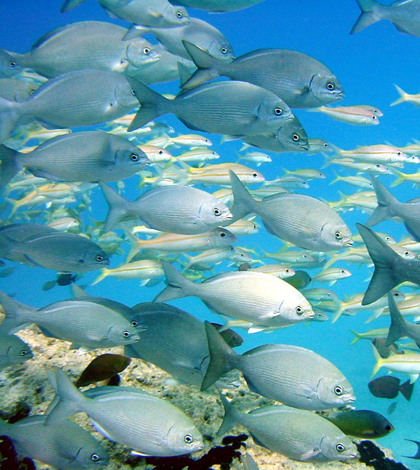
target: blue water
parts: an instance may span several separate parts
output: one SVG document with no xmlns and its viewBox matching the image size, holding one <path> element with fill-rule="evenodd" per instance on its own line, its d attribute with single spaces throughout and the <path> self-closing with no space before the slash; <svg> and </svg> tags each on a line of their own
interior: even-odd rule
<svg viewBox="0 0 420 470">
<path fill-rule="evenodd" d="M 296 0 L 292 2 L 268 0 L 247 10 L 222 14 L 213 14 L 191 9 L 190 14 L 210 22 L 227 36 L 237 56 L 258 48 L 281 48 L 297 50 L 311 55 L 329 67 L 342 83 L 347 97 L 339 105 L 371 104 L 385 113 L 378 126 L 354 126 L 336 121 L 323 114 L 297 110 L 296 114 L 310 137 L 326 139 L 342 149 L 352 149 L 358 146 L 386 143 L 402 146 L 419 137 L 419 109 L 407 102 L 394 107 L 388 105 L 399 97 L 393 85 L 397 84 L 408 93 L 420 92 L 420 75 L 418 64 L 420 53 L 420 38 L 401 34 L 388 21 L 382 21 L 353 36 L 348 34 L 360 11 L 355 0 L 337 1 Z M 312 349 L 327 358 L 340 368 L 353 385 L 357 399 L 355 406 L 359 409 L 371 409 L 386 415 L 395 427 L 395 432 L 380 440 L 381 444 L 392 449 L 397 460 L 412 468 L 419 468 L 419 463 L 401 456 L 415 454 L 415 445 L 403 439 L 420 440 L 419 386 L 417 384 L 410 403 L 399 395 L 395 412 L 388 417 L 387 409 L 392 401 L 373 397 L 367 387 L 374 361 L 369 341 L 360 341 L 350 347 L 353 336 L 349 329 L 360 331 L 388 326 L 388 319 L 379 319 L 368 325 L 363 324 L 372 312 L 362 312 L 353 317 L 341 317 L 336 323 L 326 322 L 294 327 L 268 334 L 259 333 L 251 335 L 242 332 L 245 339 L 242 351 L 267 342 L 296 344 Z M 1 0 L 0 5 L 0 48 L 25 53 L 39 37 L 57 27 L 77 21 L 94 20 L 113 22 L 126 26 L 125 22 L 109 18 L 95 1 L 91 0 L 64 15 L 59 12 L 60 1 L 44 0 Z M 55 278 L 53 271 L 18 265 L 12 275 L 0 280 L 1 289 L 16 296 L 19 301 L 39 307 L 71 296 L 67 287 L 55 288 L 46 292 L 41 290 L 44 283 Z M 131 306 L 141 301 L 151 301 L 163 287 L 163 283 L 153 288 L 140 287 L 138 281 L 123 281 L 110 277 L 88 290 L 91 295 L 109 297 Z M 322 155 L 288 154 L 271 154 L 273 162 L 258 168 L 268 181 L 283 174 L 283 169 L 322 168 L 325 160 Z M 311 181 L 309 189 L 299 191 L 305 194 L 331 201 L 339 200 L 339 190 L 347 194 L 353 194 L 357 189 L 342 182 L 330 185 L 337 171 L 341 175 L 352 175 L 351 171 L 331 166 L 322 169 L 328 179 Z M 352 270 L 352 277 L 341 281 L 331 288 L 340 298 L 365 291 L 371 272 L 367 268 L 341 262 L 334 265 Z M 236 245 L 275 252 L 283 246 L 282 242 L 261 229 L 257 235 L 240 238 Z M 198 315 L 201 320 L 219 321 L 198 299 L 179 299 L 172 304 Z M 241 146 L 240 142 L 231 142 L 220 145 L 220 136 L 211 135 L 214 148 L 221 156 L 220 162 L 236 161 L 236 152 Z M 108 207 L 97 189 L 93 193 L 89 217 L 103 221 Z M 419 196 L 419 190 L 406 182 L 391 190 L 401 202 Z M 403 225 L 390 220 L 374 229 L 388 233 L 398 240 L 406 234 Z M 357 232 L 355 222 L 366 222 L 368 215 L 358 209 L 341 215 L 353 233 Z M 124 196 L 133 201 L 139 194 L 135 176 L 127 185 Z M 170 123 L 178 134 L 191 132 L 173 117 L 163 117 L 158 121 Z M 161 92 L 177 93 L 177 82 L 171 82 L 154 87 Z M 81 284 L 88 284 L 96 278 L 97 273 L 90 273 L 82 278 Z M 123 263 L 123 257 L 113 256 L 111 268 Z M 418 171 L 417 165 L 406 165 L 403 172 L 412 173 Z M 381 180 L 388 188 L 395 176 L 382 176 Z M 227 264 L 221 264 L 215 272 L 227 270 Z M 319 270 L 309 270 L 313 276 Z M 122 245 L 127 253 L 129 245 Z M 7 261 L 7 266 L 17 265 Z M 382 369 L 379 376 L 387 372 Z"/>
</svg>

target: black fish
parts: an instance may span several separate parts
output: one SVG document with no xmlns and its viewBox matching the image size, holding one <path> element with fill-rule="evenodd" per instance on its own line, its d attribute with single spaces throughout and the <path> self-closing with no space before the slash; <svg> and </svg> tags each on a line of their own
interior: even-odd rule
<svg viewBox="0 0 420 470">
<path fill-rule="evenodd" d="M 112 378 L 112 377 L 126 369 L 126 367 L 131 363 L 131 359 L 121 355 L 111 354 L 104 354 L 95 358 L 86 368 L 82 373 L 75 385 L 81 387 Z"/>
<path fill-rule="evenodd" d="M 369 389 L 372 394 L 376 397 L 381 398 L 393 399 L 397 397 L 399 392 L 409 401 L 411 398 L 414 386 L 414 383 L 410 384 L 408 379 L 404 384 L 400 385 L 400 379 L 396 377 L 387 375 L 389 376 L 384 376 L 371 380 L 368 384 Z"/>
<path fill-rule="evenodd" d="M 404 440 L 409 441 L 415 443 L 417 446 L 417 450 L 415 455 L 413 456 L 401 456 L 404 457 L 414 459 L 420 459 L 420 442 L 415 440 L 407 439 Z"/>
</svg>

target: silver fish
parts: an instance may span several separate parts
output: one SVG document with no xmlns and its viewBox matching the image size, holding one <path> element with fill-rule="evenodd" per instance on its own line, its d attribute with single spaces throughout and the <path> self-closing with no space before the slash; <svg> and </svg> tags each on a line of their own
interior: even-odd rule
<svg viewBox="0 0 420 470">
<path fill-rule="evenodd" d="M 0 328 L 0 370 L 4 368 L 12 365 L 21 363 L 25 361 L 33 358 L 33 354 L 29 345 L 27 344 L 16 335 L 8 335 L 5 331 Z"/>
<path fill-rule="evenodd" d="M 131 86 L 127 82 L 126 77 L 118 73 L 101 70 L 83 69 L 66 73 L 49 80 L 42 85 L 31 95 L 29 99 L 21 103 L 13 102 L 0 98 L 0 142 L 4 141 L 14 129 L 21 119 L 31 118 L 55 127 L 64 128 L 79 126 L 86 126 L 101 123 L 121 117 L 131 111 L 138 103 L 132 92 Z"/>
<path fill-rule="evenodd" d="M 162 266 L 164 270 L 169 284 L 153 301 L 158 302 L 164 302 L 182 297 L 195 296 L 201 299 L 207 307 L 217 314 L 239 319 L 246 323 L 248 328 L 252 328 L 256 331 L 268 328 L 279 328 L 304 321 L 313 317 L 313 312 L 309 303 L 302 294 L 286 282 L 268 274 L 247 271 L 227 272 L 211 277 L 200 284 L 196 284 L 186 278 L 167 262 L 162 261 Z"/>
<path fill-rule="evenodd" d="M 10 436 L 16 451 L 20 456 L 38 460 L 59 470 L 73 470 L 98 468 L 108 464 L 108 458 L 104 448 L 90 433 L 80 426 L 70 421 L 64 420 L 49 426 L 43 425 L 47 417 L 34 415 L 20 420 L 12 424 L 0 420 L 0 434 Z"/>
<path fill-rule="evenodd" d="M 51 181 L 89 182 L 102 181 L 108 182 L 121 180 L 129 177 L 140 171 L 150 163 L 145 153 L 135 145 L 122 137 L 101 131 L 86 131 L 62 135 L 48 140 L 29 153 L 21 153 L 0 145 L 0 157 L 2 161 L 2 169 L 0 181 L 0 188 L 4 187 L 17 172 L 24 168 L 36 176 L 46 178 Z"/>
<path fill-rule="evenodd" d="M 106 253 L 96 244 L 85 237 L 67 232 L 61 232 L 50 227 L 36 224 L 23 224 L 13 224 L 0 228 L 0 258 L 4 258 L 35 266 L 39 266 L 63 272 L 88 272 L 109 265 L 109 259 Z"/>
<path fill-rule="evenodd" d="M 264 49 L 252 51 L 229 62 L 216 59 L 195 45 L 184 41 L 184 45 L 199 70 L 186 82 L 182 84 L 182 88 L 187 90 L 198 86 L 211 79 L 222 76 L 226 76 L 233 80 L 248 82 L 262 87 L 270 91 L 285 101 L 290 108 L 310 108 L 335 102 L 344 98 L 344 92 L 338 79 L 328 68 L 316 59 L 297 51 L 280 49 Z"/>
<path fill-rule="evenodd" d="M 233 48 L 226 37 L 220 31 L 210 24 L 198 18 L 190 18 L 190 23 L 176 28 L 153 28 L 140 25 L 134 25 L 126 35 L 127 39 L 149 33 L 152 33 L 158 40 L 162 44 L 172 53 L 191 61 L 191 57 L 183 45 L 184 40 L 194 44 L 214 57 L 220 60 L 230 60 L 234 58 L 234 53 Z"/>
<path fill-rule="evenodd" d="M 189 22 L 189 16 L 185 8 L 171 5 L 167 0 L 153 0 L 153 3 L 148 0 L 98 0 L 98 2 L 111 17 L 116 17 L 134 23 L 155 27 L 168 28 L 180 26 Z M 61 9 L 62 12 L 67 12 L 87 0 L 66 0 Z"/>
<path fill-rule="evenodd" d="M 185 93 L 181 93 L 174 100 L 170 100 L 157 93 L 142 83 L 130 77 L 127 77 L 141 106 L 136 116 L 127 130 L 132 131 L 146 124 L 152 120 L 164 114 L 170 113 L 175 114 L 189 129 L 212 133 L 225 134 L 233 136 L 254 135 L 264 133 L 276 132 L 286 122 L 294 117 L 288 106 L 282 100 L 272 93 L 258 86 L 243 82 L 235 81 L 224 81 L 203 85 Z"/>
<path fill-rule="evenodd" d="M 6 318 L 1 325 L 2 330 L 12 334 L 29 324 L 34 323 L 39 327 L 45 336 L 57 338 L 71 342 L 71 348 L 76 349 L 82 347 L 91 349 L 111 347 L 130 344 L 139 340 L 139 336 L 135 328 L 118 310 L 108 306 L 102 301 L 95 301 L 95 298 L 72 299 L 55 302 L 40 309 L 36 309 L 16 302 L 4 293 L 0 293 L 0 300 L 6 314 Z"/>
<path fill-rule="evenodd" d="M 325 358 L 308 349 L 290 345 L 274 344 L 266 344 L 255 348 L 240 355 L 236 354 L 221 338 L 214 328 L 209 322 L 205 322 L 210 354 L 210 362 L 202 386 L 202 390 L 207 388 L 222 375 L 233 369 L 240 369 L 251 391 L 293 407 L 310 410 L 321 410 L 343 406 L 355 400 L 352 387 L 340 370 Z"/>
<path fill-rule="evenodd" d="M 106 220 L 104 230 L 106 232 L 112 229 L 118 222 L 130 218 L 140 218 L 147 227 L 165 232 L 184 234 L 199 234 L 224 224 L 231 219 L 231 214 L 226 205 L 213 196 L 201 190 L 188 186 L 166 186 L 153 189 L 145 193 L 134 202 L 128 201 L 107 185 L 99 183 L 109 206 L 109 210 Z"/>
<path fill-rule="evenodd" d="M 58 402 L 50 412 L 44 422 L 47 426 L 60 421 L 65 418 L 80 411 L 85 412 L 98 430 L 112 440 L 133 449 L 137 454 L 145 456 L 172 456 L 190 453 L 202 450 L 203 446 L 202 436 L 191 420 L 179 409 L 165 401 L 134 389 L 131 392 L 128 388 L 97 394 L 94 398 L 90 398 L 78 391 L 64 372 L 56 366 L 49 374 L 49 379 L 59 398 Z"/>
<path fill-rule="evenodd" d="M 246 414 L 239 412 L 221 395 L 222 402 L 225 410 L 224 420 L 217 434 L 220 436 L 228 431 L 237 424 L 245 426 L 250 432 L 255 442 L 274 452 L 278 452 L 293 460 L 322 462 L 329 461 L 354 459 L 357 455 L 357 449 L 355 444 L 336 426 L 321 416 L 312 412 L 285 406 L 264 406 L 253 410 Z"/>
<path fill-rule="evenodd" d="M 260 201 L 253 199 L 244 186 L 233 172 L 231 172 L 231 182 L 234 198 L 234 204 L 231 210 L 235 221 L 250 213 L 255 213 L 260 216 L 268 232 L 292 243 L 299 247 L 322 252 L 342 249 L 353 244 L 350 231 L 339 215 L 326 204 L 319 200 L 305 195 L 284 193 L 268 197 Z"/>
<path fill-rule="evenodd" d="M 375 0 L 356 0 L 362 12 L 351 30 L 351 34 L 355 34 L 372 24 L 384 19 L 390 20 L 399 32 L 416 36 L 420 36 L 420 0 L 399 0 L 389 5 L 384 5 Z"/>
<path fill-rule="evenodd" d="M 24 66 L 33 70 L 44 77 L 51 78 L 70 71 L 89 68 L 118 72 L 123 72 L 130 63 L 134 67 L 139 67 L 159 60 L 159 56 L 150 43 L 141 37 L 128 41 L 122 40 L 128 29 L 115 24 L 97 21 L 83 21 L 64 26 L 53 31 L 44 36 L 34 45 L 30 51 L 24 54 L 10 53 Z"/>
<path fill-rule="evenodd" d="M 231 0 L 177 0 L 176 4 L 177 3 L 191 8 L 196 8 L 216 12 L 223 12 L 240 10 L 252 6 L 265 0 L 235 0 L 234 2 Z"/>
</svg>

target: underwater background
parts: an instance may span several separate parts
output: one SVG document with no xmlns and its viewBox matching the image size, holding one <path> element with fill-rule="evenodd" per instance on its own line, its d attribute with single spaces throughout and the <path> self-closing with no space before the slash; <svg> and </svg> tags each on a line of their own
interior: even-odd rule
<svg viewBox="0 0 420 470">
<path fill-rule="evenodd" d="M 207 21 L 224 33 L 232 45 L 237 57 L 254 49 L 267 48 L 283 48 L 304 52 L 325 64 L 340 80 L 346 96 L 337 106 L 364 104 L 375 106 L 383 112 L 379 126 L 355 126 L 334 120 L 326 115 L 301 109 L 294 110 L 310 138 L 324 139 L 342 149 L 353 149 L 359 146 L 388 143 L 401 147 L 420 138 L 420 110 L 410 103 L 389 107 L 399 96 L 393 84 L 412 94 L 420 92 L 420 70 L 418 64 L 420 53 L 420 38 L 399 33 L 389 21 L 381 21 L 352 36 L 349 31 L 361 12 L 355 0 L 296 0 L 289 2 L 278 0 L 267 0 L 245 10 L 218 14 L 189 9 L 190 15 Z M 389 317 L 382 317 L 365 325 L 372 312 L 362 311 L 353 316 L 342 315 L 336 322 L 314 322 L 268 333 L 249 334 L 238 328 L 245 341 L 237 352 L 246 351 L 263 343 L 287 343 L 309 348 L 328 359 L 340 369 L 352 384 L 357 400 L 352 404 L 358 409 L 369 409 L 385 414 L 396 430 L 380 440 L 380 444 L 391 449 L 396 460 L 411 468 L 420 468 L 418 461 L 402 457 L 415 454 L 415 445 L 404 439 L 420 440 L 420 390 L 416 383 L 411 401 L 406 401 L 400 394 L 395 400 L 397 405 L 393 414 L 386 414 L 392 401 L 373 397 L 367 387 L 375 361 L 372 352 L 370 341 L 361 340 L 350 346 L 354 336 L 350 330 L 360 332 L 389 326 Z M 109 17 L 96 1 L 90 0 L 70 12 L 60 13 L 61 2 L 53 0 L 0 0 L 0 48 L 24 54 L 44 34 L 63 25 L 84 20 L 106 21 L 128 26 L 127 22 Z M 266 152 L 271 156 L 272 162 L 257 167 L 267 180 L 272 180 L 287 171 L 302 168 L 322 169 L 327 178 L 309 181 L 309 188 L 293 190 L 331 202 L 339 201 L 341 193 L 352 195 L 359 189 L 340 181 L 332 184 L 338 174 L 346 177 L 355 173 L 335 165 L 324 166 L 327 158 L 320 154 Z M 14 272 L 0 279 L 1 290 L 21 301 L 36 308 L 71 297 L 69 286 L 57 287 L 47 291 L 42 290 L 42 286 L 56 277 L 54 272 L 41 268 L 34 268 L 7 261 L 6 267 L 15 266 Z M 141 286 L 138 280 L 119 280 L 110 276 L 90 288 L 99 273 L 95 271 L 84 275 L 78 282 L 91 295 L 111 298 L 130 306 L 140 302 L 152 301 L 164 286 L 163 281 L 154 287 Z M 329 287 L 341 299 L 366 290 L 373 269 L 338 260 L 333 266 L 349 269 L 353 275 Z M 264 263 L 275 262 L 263 256 L 263 250 L 273 253 L 284 247 L 281 240 L 267 233 L 261 225 L 257 234 L 238 238 L 236 245 L 256 250 L 253 259 L 262 259 Z M 236 162 L 242 141 L 221 142 L 221 136 L 207 134 L 221 158 L 213 163 Z M 105 220 L 108 207 L 99 189 L 93 189 L 89 208 L 83 215 L 86 224 Z M 205 320 L 220 322 L 220 317 L 210 312 L 198 298 L 184 298 L 170 303 Z M 390 190 L 402 202 L 419 196 L 419 188 L 409 182 L 403 182 Z M 387 233 L 398 241 L 406 234 L 403 224 L 388 220 L 373 229 Z M 356 222 L 364 223 L 369 215 L 356 208 L 341 215 L 353 234 L 357 233 Z M 133 201 L 144 189 L 138 190 L 138 176 L 125 180 L 124 197 Z M 174 127 L 174 135 L 192 132 L 174 117 L 166 115 L 156 120 Z M 151 86 L 161 93 L 178 93 L 178 81 Z M 113 254 L 110 267 L 116 267 L 124 261 L 129 249 L 129 243 L 122 243 L 123 255 Z M 236 268 L 224 262 L 215 267 L 214 274 Z M 388 189 L 397 176 L 379 176 L 380 180 Z M 402 172 L 417 173 L 418 165 L 406 164 Z M 311 277 L 323 269 L 307 269 Z M 204 187 L 207 192 L 214 192 L 219 187 Z M 7 208 L 0 216 L 3 220 L 8 218 Z M 382 368 L 377 376 L 387 374 Z M 80 200 L 71 205 L 77 209 Z M 17 210 L 14 222 L 19 222 Z M 251 167 L 253 163 L 241 162 Z M 411 292 L 406 286 L 402 291 Z"/>
</svg>

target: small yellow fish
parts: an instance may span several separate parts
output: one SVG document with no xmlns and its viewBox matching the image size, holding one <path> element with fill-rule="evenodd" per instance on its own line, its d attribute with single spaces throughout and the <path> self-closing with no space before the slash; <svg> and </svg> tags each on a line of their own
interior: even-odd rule
<svg viewBox="0 0 420 470">
<path fill-rule="evenodd" d="M 399 104 L 403 102 L 408 102 L 413 104 L 416 106 L 420 106 L 420 93 L 418 94 L 409 94 L 396 85 L 394 84 L 400 96 L 400 98 L 393 102 L 392 102 L 390 106 L 393 106 Z"/>
<path fill-rule="evenodd" d="M 369 110 L 364 107 L 357 106 L 339 107 L 334 107 L 320 106 L 322 107 L 314 108 L 307 111 L 315 111 L 321 112 L 330 116 L 337 120 L 350 124 L 355 125 L 375 125 L 379 124 L 378 114 Z"/>
</svg>

